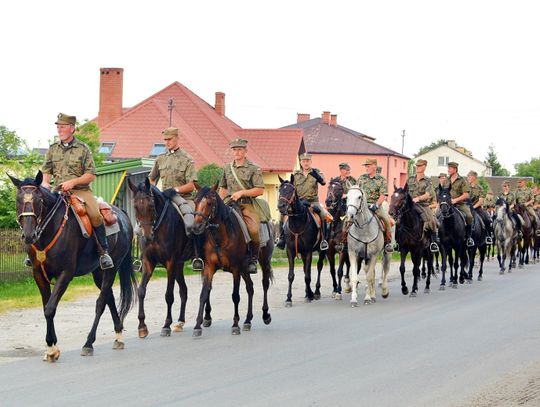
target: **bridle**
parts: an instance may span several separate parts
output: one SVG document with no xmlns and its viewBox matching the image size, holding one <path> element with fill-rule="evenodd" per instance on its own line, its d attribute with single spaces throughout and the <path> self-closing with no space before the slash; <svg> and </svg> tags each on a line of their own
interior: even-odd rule
<svg viewBox="0 0 540 407">
<path fill-rule="evenodd" d="M 286 203 L 287 207 L 287 216 L 299 216 L 304 214 L 295 214 L 293 211 L 292 206 L 293 202 L 297 199 L 296 190 L 292 184 L 287 183 L 287 185 L 291 185 L 292 189 L 292 192 L 290 198 L 286 198 L 288 197 L 282 195 L 280 190 L 279 202 L 283 201 Z"/>
<path fill-rule="evenodd" d="M 210 213 L 207 215 L 200 211 L 194 211 L 193 216 L 200 216 L 202 219 L 203 230 L 207 230 L 209 228 L 216 228 L 220 225 L 211 223 L 212 219 L 214 219 L 216 215 L 217 207 L 217 203 L 215 199 L 211 199 L 207 196 L 203 196 L 197 204 L 196 202 L 196 208 L 202 200 L 206 198 L 207 206 L 210 206 Z"/>
<path fill-rule="evenodd" d="M 402 218 L 402 216 L 408 212 L 409 212 L 410 208 L 406 206 L 407 198 L 406 192 L 399 193 L 399 195 L 403 195 L 403 197 L 399 205 L 400 206 L 396 205 L 394 206 L 395 212 L 395 217 L 396 221 Z M 396 193 L 398 192 L 393 192 Z"/>
<path fill-rule="evenodd" d="M 152 209 L 152 215 L 150 221 L 146 221 L 140 220 L 137 216 L 137 220 L 141 226 L 152 226 L 152 233 L 156 232 L 160 226 L 167 212 L 168 207 L 170 204 L 170 200 L 166 199 L 163 207 L 158 217 L 155 203 L 155 199 L 154 195 L 151 191 L 143 197 L 134 198 L 136 200 L 145 201 L 149 201 L 149 205 L 151 205 Z"/>
<path fill-rule="evenodd" d="M 334 188 L 329 187 L 327 195 L 326 202 L 331 202 L 330 206 L 333 210 L 334 209 L 340 204 L 343 198 L 343 190 L 342 192 L 342 196 L 341 198 L 337 198 L 334 192 Z M 336 185 L 341 185 L 339 184 L 335 184 Z M 331 184 L 331 185 L 335 185 L 333 184 Z"/>
</svg>

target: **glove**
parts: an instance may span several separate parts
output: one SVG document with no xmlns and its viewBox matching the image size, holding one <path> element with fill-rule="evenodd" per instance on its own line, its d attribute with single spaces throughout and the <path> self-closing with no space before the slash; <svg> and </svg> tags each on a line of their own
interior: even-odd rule
<svg viewBox="0 0 540 407">
<path fill-rule="evenodd" d="M 164 196 L 170 200 L 172 200 L 177 193 L 175 189 L 174 188 L 170 188 L 163 191 L 162 192 Z"/>
<path fill-rule="evenodd" d="M 309 176 L 310 175 L 316 179 L 318 183 L 322 184 L 320 185 L 324 185 L 326 184 L 321 176 L 313 169 L 309 172 Z"/>
<path fill-rule="evenodd" d="M 373 205 L 372 203 L 369 207 L 369 208 L 372 212 L 376 212 L 376 211 L 379 207 L 375 202 Z"/>
</svg>

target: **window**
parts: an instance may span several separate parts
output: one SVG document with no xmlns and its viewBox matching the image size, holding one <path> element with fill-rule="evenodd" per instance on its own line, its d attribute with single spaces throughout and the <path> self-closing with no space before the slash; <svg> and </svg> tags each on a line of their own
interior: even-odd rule
<svg viewBox="0 0 540 407">
<path fill-rule="evenodd" d="M 449 161 L 449 157 L 447 156 L 439 156 L 438 159 L 438 166 L 447 166 L 447 165 Z"/>
<path fill-rule="evenodd" d="M 114 142 L 102 142 L 99 149 L 99 153 L 104 154 L 108 157 L 111 155 L 114 148 L 115 144 Z"/>
<path fill-rule="evenodd" d="M 152 148 L 150 153 L 150 157 L 155 157 L 160 154 L 164 153 L 166 150 L 165 144 L 159 143 L 155 143 Z"/>
</svg>

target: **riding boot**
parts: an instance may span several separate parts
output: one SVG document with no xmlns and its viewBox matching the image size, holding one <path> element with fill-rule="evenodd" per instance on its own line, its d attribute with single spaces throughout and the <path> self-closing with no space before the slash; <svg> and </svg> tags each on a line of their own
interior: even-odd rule
<svg viewBox="0 0 540 407">
<path fill-rule="evenodd" d="M 322 226 L 321 224 L 322 232 L 321 230 L 322 235 L 322 239 L 320 243 L 320 250 L 323 251 L 327 250 L 328 248 L 328 243 L 326 239 L 327 233 L 327 224 L 326 220 L 322 220 Z"/>
<path fill-rule="evenodd" d="M 106 225 L 102 224 L 94 228 L 96 241 L 97 241 L 98 251 L 100 255 L 99 261 L 101 269 L 104 270 L 109 269 L 114 267 L 113 261 L 111 257 L 108 253 L 108 242 L 106 236 L 105 226 Z"/>
<path fill-rule="evenodd" d="M 440 249 L 439 248 L 440 241 L 438 233 L 438 231 L 436 231 L 431 234 L 430 252 L 435 253 L 439 252 Z"/>
<path fill-rule="evenodd" d="M 384 240 L 385 244 L 384 251 L 388 253 L 392 253 L 394 250 L 394 248 L 392 244 L 392 236 L 391 229 L 385 228 L 385 235 Z"/>
<path fill-rule="evenodd" d="M 194 257 L 192 261 L 192 270 L 195 272 L 202 272 L 204 268 L 204 262 L 200 256 L 201 249 L 200 248 L 200 237 L 198 236 L 193 236 L 193 243 Z"/>
<path fill-rule="evenodd" d="M 467 247 L 471 247 L 475 245 L 474 241 L 471 236 L 472 234 L 472 225 L 466 225 L 466 243 Z"/>
<path fill-rule="evenodd" d="M 279 237 L 276 243 L 276 247 L 282 250 L 285 248 L 284 228 L 284 223 L 285 222 L 281 221 L 279 223 L 279 228 L 280 232 Z"/>
<path fill-rule="evenodd" d="M 253 241 L 250 242 L 250 247 L 251 257 L 248 266 L 248 272 L 251 274 L 256 274 L 257 272 L 257 265 L 259 254 L 260 247 L 260 243 L 256 243 Z"/>
<path fill-rule="evenodd" d="M 192 233 L 192 230 L 194 222 L 194 217 L 193 213 L 185 213 L 187 214 L 183 214 L 183 219 L 185 227 L 186 235 L 187 237 L 191 237 Z"/>
</svg>

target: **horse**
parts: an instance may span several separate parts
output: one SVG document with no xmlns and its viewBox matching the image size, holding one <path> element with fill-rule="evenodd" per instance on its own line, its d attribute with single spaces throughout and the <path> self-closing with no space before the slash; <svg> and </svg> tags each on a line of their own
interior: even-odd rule
<svg viewBox="0 0 540 407">
<path fill-rule="evenodd" d="M 471 237 L 474 242 L 474 246 L 467 247 L 469 268 L 466 278 L 467 283 L 472 283 L 473 277 L 473 270 L 477 251 L 479 252 L 480 258 L 480 263 L 477 280 L 482 282 L 483 278 L 483 266 L 486 255 L 488 245 L 485 238 L 491 237 L 490 229 L 486 226 L 477 211 L 470 205 L 471 212 L 473 216 L 473 224 L 471 233 Z"/>
<path fill-rule="evenodd" d="M 217 183 L 212 187 L 204 187 L 198 191 L 195 201 L 194 224 L 192 230 L 194 234 L 202 237 L 202 249 L 205 261 L 204 268 L 201 276 L 202 280 L 199 309 L 193 336 L 198 337 L 202 335 L 201 325 L 207 327 L 211 325 L 211 312 L 210 297 L 213 276 L 218 269 L 230 272 L 233 277 L 233 289 L 232 298 L 234 305 L 234 313 L 232 331 L 233 335 L 240 335 L 238 306 L 240 301 L 239 287 L 241 276 L 244 280 L 248 297 L 248 306 L 246 319 L 243 325 L 243 331 L 250 331 L 253 314 L 252 310 L 254 289 L 252 280 L 247 268 L 249 259 L 248 252 L 248 247 L 237 216 L 233 211 L 237 211 L 225 204 L 216 191 Z M 267 325 L 271 323 L 271 316 L 269 310 L 267 292 L 273 277 L 271 259 L 274 247 L 273 229 L 263 223 L 263 227 L 268 227 L 269 239 L 266 245 L 260 249 L 259 261 L 262 271 L 263 301 L 263 322 Z M 205 315 L 203 320 L 203 310 Z"/>
<path fill-rule="evenodd" d="M 405 281 L 405 262 L 408 253 L 411 253 L 411 259 L 413 263 L 413 281 L 412 290 L 410 294 L 411 297 L 416 297 L 418 288 L 418 281 L 420 278 L 420 267 L 423 258 L 426 259 L 428 270 L 424 292 L 429 294 L 431 277 L 433 273 L 433 255 L 429 249 L 430 239 L 428 235 L 423 232 L 423 222 L 417 210 L 411 196 L 408 191 L 408 186 L 407 184 L 402 188 L 395 187 L 394 192 L 391 197 L 389 213 L 396 221 L 396 226 L 395 239 L 399 246 L 400 258 L 401 289 L 403 295 L 407 295 L 409 291 Z"/>
<path fill-rule="evenodd" d="M 494 230 L 495 240 L 497 247 L 497 257 L 500 269 L 498 274 L 503 274 L 506 270 L 506 259 L 509 258 L 508 271 L 511 274 L 511 270 L 515 263 L 515 254 L 517 245 L 518 235 L 517 228 L 511 216 L 509 206 L 507 202 L 504 198 L 500 197 L 496 200 L 495 213 Z"/>
<path fill-rule="evenodd" d="M 324 256 L 318 248 L 320 241 L 320 233 L 316 223 L 309 209 L 309 203 L 306 201 L 301 202 L 297 195 L 292 174 L 290 180 L 284 180 L 280 177 L 278 209 L 281 215 L 289 217 L 284 227 L 284 234 L 286 245 L 286 249 L 289 267 L 288 280 L 288 290 L 285 303 L 285 307 L 292 307 L 292 286 L 294 279 L 294 269 L 295 257 L 300 256 L 303 263 L 305 286 L 305 302 L 309 302 L 320 299 L 320 276 L 323 265 Z M 318 275 L 314 293 L 311 288 L 311 267 L 313 251 L 319 251 L 319 257 L 317 265 Z"/>
<path fill-rule="evenodd" d="M 133 270 L 131 253 L 133 232 L 127 214 L 115 207 L 112 208 L 118 219 L 119 233 L 108 237 L 110 253 L 116 267 L 104 271 L 100 269 L 95 238 L 85 238 L 82 233 L 78 221 L 72 212 L 70 198 L 65 194 L 52 193 L 41 186 L 43 179 L 43 172 L 39 171 L 34 179 L 28 178 L 22 180 L 9 176 L 13 183 L 17 187 L 16 198 L 17 219 L 22 231 L 22 238 L 27 246 L 27 252 L 32 263 L 33 276 L 41 295 L 47 327 L 46 336 L 47 349 L 43 361 L 55 362 L 60 356 L 54 322 L 57 307 L 71 280 L 76 277 L 92 273 L 94 282 L 100 291 L 96 304 L 94 321 L 81 352 L 81 356 L 93 356 L 93 347 L 100 318 L 106 306 L 110 308 L 116 336 L 112 349 L 124 349 L 124 342 L 122 336 L 124 318 L 136 300 L 134 294 L 137 284 Z M 112 288 L 117 271 L 120 278 L 120 301 L 117 309 Z M 55 277 L 56 283 L 50 282 Z"/>
<path fill-rule="evenodd" d="M 366 264 L 365 271 L 367 283 L 364 304 L 368 305 L 376 302 L 375 279 L 375 267 L 378 256 L 382 253 L 383 260 L 382 289 L 382 297 L 387 298 L 389 294 L 388 283 L 388 274 L 390 266 L 391 255 L 384 250 L 384 238 L 382 230 L 382 226 L 376 215 L 369 210 L 365 194 L 360 187 L 355 185 L 350 188 L 347 195 L 347 221 L 350 225 L 347 236 L 348 252 L 351 265 L 351 285 L 352 291 L 350 303 L 352 307 L 357 307 L 357 297 L 358 274 L 363 260 Z"/>
<path fill-rule="evenodd" d="M 172 204 L 171 199 L 150 183 L 148 179 L 135 186 L 128 177 L 128 185 L 134 195 L 133 201 L 137 221 L 141 227 L 142 235 L 142 276 L 138 291 L 139 305 L 138 320 L 139 318 L 138 334 L 141 339 L 148 336 L 148 330 L 145 320 L 144 302 L 146 294 L 147 285 L 151 278 L 157 263 L 164 265 L 167 271 L 167 286 L 165 296 L 167 311 L 165 322 L 161 330 L 161 336 L 170 336 L 172 320 L 171 308 L 174 301 L 174 290 L 175 280 L 178 284 L 181 301 L 178 321 L 173 327 L 173 331 L 178 332 L 182 331 L 185 323 L 185 314 L 188 292 L 184 276 L 184 262 L 192 256 L 192 243 L 186 234 L 184 222 Z"/>
<path fill-rule="evenodd" d="M 344 203 L 344 189 L 341 183 L 337 181 L 331 181 L 328 186 L 325 206 L 333 219 L 328 226 L 330 233 L 330 237 L 328 241 L 329 246 L 325 254 L 324 250 L 321 254 L 327 257 L 329 261 L 331 275 L 333 283 L 333 297 L 337 300 L 342 300 L 342 288 L 341 284 L 344 273 L 343 272 L 344 266 L 346 266 L 346 278 L 348 279 L 350 267 L 350 262 L 348 256 L 348 251 L 342 242 L 343 218 L 346 212 L 346 206 Z M 336 280 L 335 259 L 336 252 L 338 255 L 339 260 Z"/>
<path fill-rule="evenodd" d="M 516 214 L 520 215 L 524 221 L 521 228 L 522 232 L 522 238 L 518 240 L 518 244 L 519 262 L 518 267 L 523 268 L 524 264 L 529 264 L 529 248 L 532 248 L 533 244 L 533 239 L 534 235 L 533 224 L 531 218 L 524 205 L 516 203 L 514 206 L 514 210 Z"/>
<path fill-rule="evenodd" d="M 464 216 L 451 202 L 452 198 L 450 194 L 450 189 L 440 186 L 438 198 L 440 208 L 440 212 L 438 216 L 440 225 L 439 229 L 442 269 L 442 277 L 439 289 L 445 291 L 446 283 L 445 274 L 447 267 L 447 259 L 450 266 L 450 283 L 452 288 L 457 288 L 458 279 L 457 274 L 458 267 L 460 267 L 460 273 L 459 282 L 464 283 L 466 274 L 465 269 L 467 262 L 467 254 L 465 242 L 466 237 L 465 220 Z"/>
</svg>

